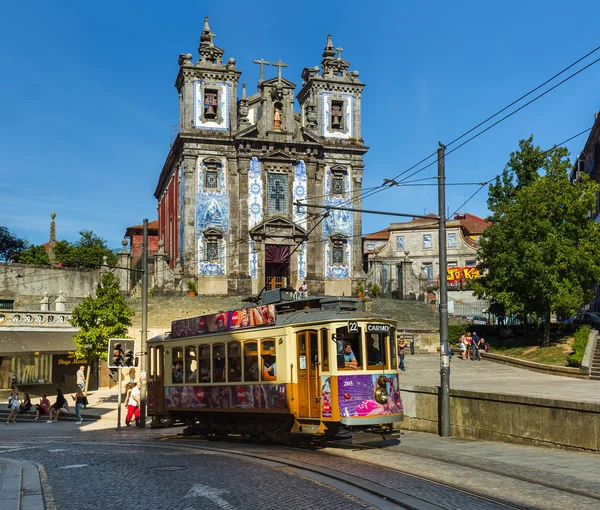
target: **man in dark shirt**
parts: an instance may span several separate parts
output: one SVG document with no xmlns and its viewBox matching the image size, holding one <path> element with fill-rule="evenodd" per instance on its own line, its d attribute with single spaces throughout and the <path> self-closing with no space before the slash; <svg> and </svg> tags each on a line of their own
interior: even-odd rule
<svg viewBox="0 0 600 510">
<path fill-rule="evenodd" d="M 473 331 L 472 334 L 472 340 L 471 345 L 472 353 L 472 360 L 476 360 L 481 361 L 481 356 L 479 350 L 479 348 L 480 338 L 475 331 Z"/>
</svg>

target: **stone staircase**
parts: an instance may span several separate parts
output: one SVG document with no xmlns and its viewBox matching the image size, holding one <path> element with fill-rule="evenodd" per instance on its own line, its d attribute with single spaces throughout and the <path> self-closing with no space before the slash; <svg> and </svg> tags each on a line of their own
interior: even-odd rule
<svg viewBox="0 0 600 510">
<path fill-rule="evenodd" d="M 590 369 L 590 379 L 596 380 L 600 380 L 600 341 L 597 340 L 594 352 Z"/>
</svg>

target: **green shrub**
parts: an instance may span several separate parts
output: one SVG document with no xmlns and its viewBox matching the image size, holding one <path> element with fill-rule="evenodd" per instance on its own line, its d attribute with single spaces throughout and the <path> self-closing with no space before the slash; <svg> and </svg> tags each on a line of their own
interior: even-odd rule
<svg viewBox="0 0 600 510">
<path fill-rule="evenodd" d="M 454 325 L 448 325 L 448 334 L 449 344 L 453 344 L 458 345 L 460 337 L 469 329 L 469 324 L 456 324 Z"/>
<path fill-rule="evenodd" d="M 371 293 L 374 298 L 378 298 L 379 297 L 381 293 L 381 289 L 379 285 L 376 283 L 372 285 L 371 289 Z"/>
<path fill-rule="evenodd" d="M 581 367 L 581 366 L 587 345 L 588 339 L 591 329 L 589 325 L 583 325 L 576 331 L 574 336 L 575 340 L 572 346 L 574 351 L 571 355 L 567 357 L 567 362 L 569 366 L 576 367 Z"/>
</svg>

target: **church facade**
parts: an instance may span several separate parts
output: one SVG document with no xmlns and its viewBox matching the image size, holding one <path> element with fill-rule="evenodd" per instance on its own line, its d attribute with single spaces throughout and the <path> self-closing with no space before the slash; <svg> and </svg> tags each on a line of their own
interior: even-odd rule
<svg viewBox="0 0 600 510">
<path fill-rule="evenodd" d="M 280 62 L 253 61 L 261 67 L 257 93 L 248 94 L 234 58 L 225 59 L 223 50 L 215 45 L 207 17 L 200 39 L 199 58 L 194 64 L 192 54 L 179 55 L 179 71 L 175 85 L 179 95 L 180 113 L 179 131 L 163 167 L 155 193 L 158 203 L 160 245 L 174 274 L 196 283 L 199 294 L 217 295 L 256 294 L 262 290 L 283 286 L 297 288 L 305 280 L 312 294 L 351 295 L 357 281 L 362 276 L 361 215 L 357 212 L 296 206 L 296 202 L 350 208 L 361 208 L 363 157 L 367 150 L 361 135 L 361 98 L 364 85 L 341 57 L 342 48 L 335 48 L 329 35 L 320 66 L 303 68 L 301 89 L 295 97 L 296 85 L 283 76 L 286 65 Z M 296 96 L 300 111 L 293 110 Z M 276 74 L 274 78 L 264 79 L 264 74 Z"/>
</svg>

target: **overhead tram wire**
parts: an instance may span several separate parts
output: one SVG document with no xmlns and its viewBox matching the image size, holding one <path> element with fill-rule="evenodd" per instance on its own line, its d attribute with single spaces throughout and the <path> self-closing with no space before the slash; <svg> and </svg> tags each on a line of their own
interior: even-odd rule
<svg viewBox="0 0 600 510">
<path fill-rule="evenodd" d="M 447 152 L 444 156 L 447 156 L 502 122 L 527 106 L 531 104 L 566 82 L 600 61 L 600 58 L 593 61 L 570 75 L 561 81 L 537 96 L 509 114 L 505 116 L 493 124 L 470 138 L 458 146 Z M 483 121 L 473 128 L 470 129 L 451 141 L 446 146 L 453 144 L 498 115 L 550 82 L 600 49 L 600 45 L 544 82 Z M 377 189 L 365 195 L 362 199 L 367 198 L 396 185 L 395 181 L 418 166 L 437 154 L 437 150 L 415 164 L 400 173 L 391 179 L 384 179 L 384 183 Z M 414 176 L 437 163 L 435 160 L 418 170 L 410 174 L 407 178 Z"/>
</svg>

